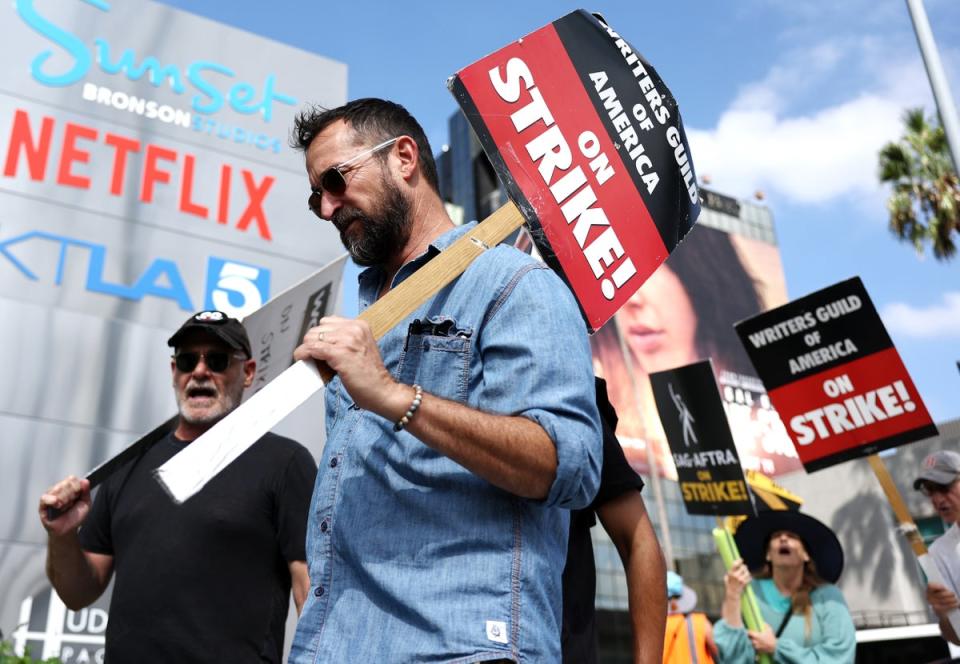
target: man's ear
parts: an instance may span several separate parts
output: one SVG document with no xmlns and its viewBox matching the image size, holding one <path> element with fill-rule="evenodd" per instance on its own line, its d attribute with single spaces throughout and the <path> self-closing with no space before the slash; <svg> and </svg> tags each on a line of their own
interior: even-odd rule
<svg viewBox="0 0 960 664">
<path fill-rule="evenodd" d="M 249 359 L 244 362 L 244 388 L 248 388 L 252 385 L 255 375 L 256 365 L 256 361 L 252 359 Z"/>
<path fill-rule="evenodd" d="M 412 176 L 419 169 L 419 148 L 415 140 L 405 135 L 398 138 L 394 153 L 400 164 L 400 176 L 409 181 Z"/>
</svg>

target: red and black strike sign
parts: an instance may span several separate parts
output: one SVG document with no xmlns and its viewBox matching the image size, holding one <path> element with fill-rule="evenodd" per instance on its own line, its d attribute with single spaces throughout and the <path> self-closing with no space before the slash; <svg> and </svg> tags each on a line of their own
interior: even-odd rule
<svg viewBox="0 0 960 664">
<path fill-rule="evenodd" d="M 710 361 L 705 360 L 674 369 L 653 373 L 650 376 L 655 401 L 677 471 L 679 485 L 687 513 L 700 515 L 755 515 L 756 511 L 744 475 L 727 420 Z"/>
<path fill-rule="evenodd" d="M 807 472 L 932 436 L 938 432 L 860 279 L 855 277 L 736 324 L 735 328 L 785 425 Z"/>
<path fill-rule="evenodd" d="M 577 298 L 591 332 L 602 326 L 671 252 L 696 221 L 700 207 L 700 195 L 677 104 L 659 76 L 638 52 L 599 18 L 580 9 L 465 68 L 449 80 L 449 85 L 512 199 L 522 213 L 543 258 L 566 281 Z"/>
</svg>

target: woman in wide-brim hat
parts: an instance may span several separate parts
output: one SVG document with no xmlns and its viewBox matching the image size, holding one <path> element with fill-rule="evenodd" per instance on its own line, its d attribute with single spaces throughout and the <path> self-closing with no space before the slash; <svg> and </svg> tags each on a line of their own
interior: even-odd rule
<svg viewBox="0 0 960 664">
<path fill-rule="evenodd" d="M 810 516 L 794 511 L 762 512 L 745 520 L 734 536 L 743 559 L 737 561 L 725 575 L 725 598 L 721 609 L 722 619 L 715 625 L 714 636 L 720 655 L 719 662 L 753 663 L 758 652 L 775 655 L 775 661 L 796 664 L 811 662 L 853 663 L 856 649 L 855 628 L 840 590 L 834 585 L 843 570 L 843 550 L 835 534 L 824 524 Z M 760 632 L 746 631 L 741 618 L 741 596 L 748 583 L 752 584 L 766 627 Z"/>
</svg>

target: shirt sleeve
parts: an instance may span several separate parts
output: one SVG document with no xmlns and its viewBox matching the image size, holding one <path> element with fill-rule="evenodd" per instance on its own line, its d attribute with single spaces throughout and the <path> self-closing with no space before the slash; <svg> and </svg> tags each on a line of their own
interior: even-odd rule
<svg viewBox="0 0 960 664">
<path fill-rule="evenodd" d="M 483 365 L 483 386 L 476 407 L 493 412 L 508 413 L 529 418 L 541 426 L 555 445 L 558 463 L 555 477 L 546 500 L 546 505 L 575 509 L 587 507 L 596 495 L 603 457 L 602 435 L 596 402 L 591 352 L 584 323 L 574 297 L 554 273 L 545 266 L 528 264 L 521 268 L 498 296 L 487 314 L 479 344 Z"/>
<path fill-rule="evenodd" d="M 731 626 L 721 619 L 714 625 L 713 636 L 719 652 L 719 661 L 725 664 L 753 664 L 755 660 L 755 651 L 747 635 L 746 629 L 742 627 L 736 628 Z"/>
<path fill-rule="evenodd" d="M 813 605 L 814 619 L 818 621 L 822 637 L 818 643 L 807 645 L 791 640 L 779 639 L 774 655 L 775 664 L 815 664 L 825 662 L 853 662 L 855 658 L 856 644 L 855 627 L 840 590 L 831 584 L 817 589 L 811 595 Z"/>
<path fill-rule="evenodd" d="M 277 527 L 277 539 L 282 555 L 287 562 L 306 561 L 306 532 L 310 502 L 317 471 L 316 463 L 308 450 L 298 443 L 294 443 L 295 447 L 278 479 L 276 487 L 275 520 Z"/>
<path fill-rule="evenodd" d="M 953 529 L 960 529 L 960 525 L 956 524 L 929 547 L 929 554 L 939 572 L 946 587 L 956 595 L 960 595 L 960 584 L 958 584 L 958 574 L 960 574 L 960 540 L 960 534 Z M 951 556 L 956 558 L 951 566 Z"/>
<path fill-rule="evenodd" d="M 98 554 L 114 555 L 111 530 L 110 482 L 101 485 L 94 496 L 91 509 L 87 517 L 84 521 L 79 531 L 78 537 L 81 549 Z"/>
<path fill-rule="evenodd" d="M 628 463 L 622 448 L 614 433 L 618 418 L 608 399 L 605 380 L 596 378 L 597 403 L 600 414 L 603 433 L 603 457 L 600 486 L 596 497 L 590 507 L 595 511 L 604 504 L 631 490 L 642 491 L 644 482 Z"/>
</svg>

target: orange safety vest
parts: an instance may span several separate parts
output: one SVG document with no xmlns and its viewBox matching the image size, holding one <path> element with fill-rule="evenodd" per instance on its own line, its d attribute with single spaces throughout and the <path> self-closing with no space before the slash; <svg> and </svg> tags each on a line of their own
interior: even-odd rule
<svg viewBox="0 0 960 664">
<path fill-rule="evenodd" d="M 706 640 L 706 632 L 709 622 L 705 614 L 698 612 L 687 614 L 668 614 L 664 640 L 663 664 L 713 664 L 714 660 L 707 649 Z"/>
</svg>

